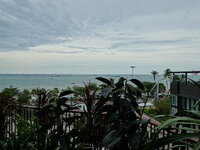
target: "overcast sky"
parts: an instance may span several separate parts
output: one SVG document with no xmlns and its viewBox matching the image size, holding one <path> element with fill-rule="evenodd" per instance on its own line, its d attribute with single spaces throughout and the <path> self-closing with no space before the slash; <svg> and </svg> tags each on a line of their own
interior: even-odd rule
<svg viewBox="0 0 200 150">
<path fill-rule="evenodd" d="M 200 70 L 200 0 L 0 0 L 0 73 L 81 73 L 110 74 L 131 73 L 130 65 L 136 65 L 134 72 L 138 74 L 148 74 L 153 70 L 157 70 L 161 75 L 166 68 L 173 70 Z"/>
</svg>

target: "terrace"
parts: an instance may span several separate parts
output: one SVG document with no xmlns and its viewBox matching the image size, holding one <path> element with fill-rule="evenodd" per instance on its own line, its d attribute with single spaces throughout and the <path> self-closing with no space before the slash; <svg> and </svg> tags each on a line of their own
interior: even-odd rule
<svg viewBox="0 0 200 150">
<path fill-rule="evenodd" d="M 4 113 L 5 118 L 3 132 L 4 137 L 0 143 L 0 148 L 7 149 L 12 142 L 11 146 L 23 145 L 24 149 L 31 149 L 30 145 L 36 149 L 68 149 L 72 150 L 79 149 L 85 149 L 104 150 L 109 149 L 113 150 L 122 149 L 134 150 L 142 149 L 146 150 L 151 149 L 176 149 L 185 150 L 192 149 L 196 147 L 198 148 L 199 130 L 192 129 L 184 125 L 189 124 L 199 125 L 199 119 L 195 117 L 193 118 L 194 114 L 198 114 L 199 112 L 188 113 L 187 116 L 178 116 L 169 120 L 162 124 L 144 114 L 144 107 L 139 109 L 137 102 L 142 95 L 141 90 L 145 91 L 145 89 L 141 82 L 135 79 L 128 81 L 122 77 L 113 87 L 110 82 L 104 78 L 97 78 L 101 81 L 109 85 L 102 90 L 99 101 L 95 104 L 95 92 L 91 90 L 89 86 L 86 85 L 85 96 L 82 100 L 87 106 L 87 111 L 79 110 L 76 107 L 68 105 L 68 100 L 67 95 L 72 94 L 72 91 L 64 91 L 60 93 L 58 97 L 51 97 L 50 92 L 43 90 L 38 92 L 38 103 L 34 106 L 30 106 L 15 104 L 9 104 L 7 108 L 11 108 Z M 136 87 L 127 83 L 131 81 Z M 147 103 L 148 96 L 145 98 L 145 103 Z M 108 101 L 112 101 L 112 103 L 107 104 Z M 0 101 L 3 98 L 1 94 Z"/>
</svg>

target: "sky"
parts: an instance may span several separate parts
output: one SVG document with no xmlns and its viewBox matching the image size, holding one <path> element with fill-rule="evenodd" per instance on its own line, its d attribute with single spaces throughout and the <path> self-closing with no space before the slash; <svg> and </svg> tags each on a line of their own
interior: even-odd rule
<svg viewBox="0 0 200 150">
<path fill-rule="evenodd" d="M 135 65 L 134 74 L 150 74 L 152 70 L 156 70 L 162 75 L 164 70 L 168 68 L 173 71 L 192 70 L 200 70 L 200 0 L 101 0 L 0 0 L 0 73 L 31 73 L 94 74 L 131 74 L 131 66 Z"/>
</svg>

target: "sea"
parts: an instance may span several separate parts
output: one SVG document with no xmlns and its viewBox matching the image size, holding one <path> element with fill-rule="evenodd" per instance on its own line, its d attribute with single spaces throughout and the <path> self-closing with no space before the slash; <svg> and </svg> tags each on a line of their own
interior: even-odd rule
<svg viewBox="0 0 200 150">
<path fill-rule="evenodd" d="M 101 84 L 101 82 L 94 78 L 100 77 L 103 77 L 108 79 L 113 78 L 116 83 L 118 81 L 120 77 L 123 77 L 129 79 L 133 78 L 136 79 L 140 80 L 141 82 L 145 81 L 154 82 L 153 77 L 152 75 L 138 74 L 134 74 L 133 76 L 130 74 L 109 74 L 111 75 L 105 74 L 0 74 L 0 91 L 1 91 L 5 88 L 9 88 L 10 86 L 15 87 L 19 89 L 27 89 L 31 90 L 35 88 L 42 88 L 49 89 L 58 88 L 59 90 L 63 89 L 67 89 L 69 87 L 80 86 L 84 86 L 84 83 L 94 82 L 98 84 Z M 160 76 L 157 76 L 157 80 L 161 80 L 159 82 L 166 84 L 166 80 L 165 79 L 164 80 L 162 75 L 158 75 Z M 200 80 L 200 75 L 195 75 L 197 76 L 189 76 L 194 80 Z"/>
</svg>

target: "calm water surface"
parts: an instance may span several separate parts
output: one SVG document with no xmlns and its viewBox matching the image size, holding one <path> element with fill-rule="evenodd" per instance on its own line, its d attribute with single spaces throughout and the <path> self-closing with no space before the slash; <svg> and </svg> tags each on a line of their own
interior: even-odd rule
<svg viewBox="0 0 200 150">
<path fill-rule="evenodd" d="M 128 74 L 120 75 L 94 75 L 90 75 L 66 74 L 0 74 L 0 90 L 11 86 L 16 87 L 20 89 L 26 89 L 24 88 L 30 89 L 37 88 L 37 87 L 49 89 L 57 88 L 61 89 L 65 89 L 68 87 L 78 86 L 82 86 L 84 85 L 83 83 L 93 82 L 100 83 L 99 81 L 94 78 L 99 77 L 104 77 L 108 79 L 113 78 L 116 83 L 120 77 L 124 77 L 130 79 L 132 78 L 132 75 L 126 75 Z M 153 76 L 151 75 L 140 75 L 136 74 L 138 75 L 134 75 L 134 78 L 138 79 L 141 81 L 148 81 L 153 82 Z M 195 76 L 192 76 L 193 79 L 200 79 L 199 75 Z M 162 79 L 164 77 L 162 76 L 158 76 L 158 79 Z M 160 82 L 165 83 L 165 79 Z"/>
</svg>

